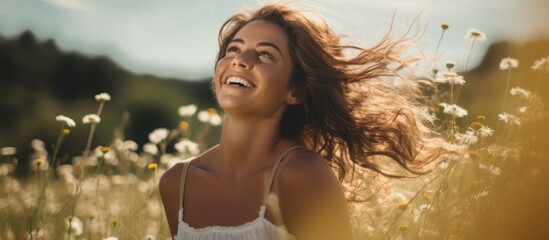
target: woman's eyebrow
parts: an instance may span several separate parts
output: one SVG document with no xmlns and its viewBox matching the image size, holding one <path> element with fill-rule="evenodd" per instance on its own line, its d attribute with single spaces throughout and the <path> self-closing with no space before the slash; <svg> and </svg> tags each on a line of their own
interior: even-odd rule
<svg viewBox="0 0 549 240">
<path fill-rule="evenodd" d="M 271 47 L 275 49 L 283 56 L 282 52 L 276 44 L 268 42 L 261 42 L 256 45 L 258 46 L 267 46 Z M 231 42 L 235 42 L 243 44 L 245 43 L 243 39 L 237 38 L 236 38 L 231 41 Z"/>
</svg>

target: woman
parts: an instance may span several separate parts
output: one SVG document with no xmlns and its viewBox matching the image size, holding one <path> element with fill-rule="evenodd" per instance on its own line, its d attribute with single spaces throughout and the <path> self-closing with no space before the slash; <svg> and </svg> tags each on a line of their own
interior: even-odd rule
<svg viewBox="0 0 549 240">
<path fill-rule="evenodd" d="M 408 165 L 432 159 L 430 143 L 430 132 L 417 117 L 417 83 L 410 82 L 405 90 L 387 86 L 384 76 L 394 76 L 408 63 L 398 58 L 403 41 L 390 42 L 385 39 L 375 47 L 368 49 L 340 44 L 339 39 L 326 25 L 308 19 L 303 13 L 284 5 L 268 5 L 255 10 L 234 15 L 223 24 L 219 36 L 220 48 L 217 59 L 213 87 L 220 107 L 224 109 L 225 114 L 220 143 L 194 159 L 174 166 L 163 175 L 160 182 L 160 190 L 171 233 L 177 239 L 352 239 L 351 228 L 345 195 L 340 183 L 356 165 L 390 176 L 396 176 L 381 168 L 372 156 L 386 156 L 410 172 L 418 173 Z M 356 51 L 355 55 L 349 58 L 343 54 L 348 50 Z"/>
</svg>

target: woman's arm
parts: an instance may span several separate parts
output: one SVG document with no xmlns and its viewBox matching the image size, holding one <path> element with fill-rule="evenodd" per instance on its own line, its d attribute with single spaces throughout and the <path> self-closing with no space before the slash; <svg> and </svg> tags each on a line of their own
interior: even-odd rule
<svg viewBox="0 0 549 240">
<path fill-rule="evenodd" d="M 177 234 L 178 220 L 178 213 L 180 208 L 179 204 L 180 176 L 181 178 L 182 164 L 180 163 L 175 165 L 169 169 L 164 173 L 160 179 L 159 184 L 159 189 L 165 212 L 169 226 L 171 235 L 172 237 Z"/>
<path fill-rule="evenodd" d="M 279 184 L 280 205 L 285 222 L 290 231 L 300 240 L 315 239 L 352 239 L 352 232 L 347 203 L 342 186 L 336 177 L 333 171 L 321 157 L 311 152 L 297 152 L 296 154 L 292 154 L 280 171 Z"/>
</svg>

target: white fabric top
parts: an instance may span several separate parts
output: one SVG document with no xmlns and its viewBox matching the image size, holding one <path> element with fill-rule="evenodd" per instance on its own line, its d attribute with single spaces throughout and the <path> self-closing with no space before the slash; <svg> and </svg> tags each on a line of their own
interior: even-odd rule
<svg viewBox="0 0 549 240">
<path fill-rule="evenodd" d="M 237 226 L 210 226 L 202 228 L 195 228 L 183 221 L 183 199 L 186 176 L 190 160 L 184 163 L 180 186 L 180 205 L 181 207 L 178 214 L 178 226 L 177 235 L 172 238 L 175 240 L 256 240 L 262 239 L 277 240 L 293 240 L 297 239 L 293 235 L 289 233 L 283 228 L 277 226 L 265 218 L 266 207 L 265 203 L 260 207 L 258 217 L 250 222 Z M 265 201 L 270 192 L 277 168 L 282 159 L 291 151 L 298 148 L 307 149 L 302 146 L 297 146 L 289 149 L 277 160 L 271 172 L 271 176 L 266 189 L 265 196 Z"/>
<path fill-rule="evenodd" d="M 194 228 L 183 221 L 183 208 L 180 208 L 179 213 L 179 221 L 177 234 L 173 240 L 253 240 L 266 239 L 279 240 L 295 240 L 295 237 L 281 228 L 272 223 L 264 217 L 266 206 L 262 205 L 259 211 L 259 216 L 254 220 L 238 226 L 210 226 L 202 228 Z"/>
</svg>

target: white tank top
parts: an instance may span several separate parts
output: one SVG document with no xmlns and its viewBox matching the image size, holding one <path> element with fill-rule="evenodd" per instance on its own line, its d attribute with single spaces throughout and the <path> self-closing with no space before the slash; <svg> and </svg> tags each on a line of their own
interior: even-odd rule
<svg viewBox="0 0 549 240">
<path fill-rule="evenodd" d="M 195 228 L 183 221 L 184 210 L 183 207 L 183 200 L 186 176 L 189 164 L 192 159 L 185 161 L 181 177 L 180 188 L 180 209 L 178 215 L 178 226 L 177 235 L 172 238 L 175 240 L 256 240 L 262 239 L 281 240 L 293 240 L 297 239 L 293 235 L 289 233 L 283 228 L 277 226 L 265 218 L 266 206 L 265 200 L 270 192 L 276 171 L 280 163 L 289 152 L 295 149 L 307 149 L 302 146 L 296 146 L 289 149 L 281 155 L 281 156 L 275 163 L 271 172 L 271 175 L 265 192 L 264 203 L 260 208 L 258 213 L 258 217 L 251 221 L 238 226 L 210 226 L 202 228 Z"/>
</svg>

